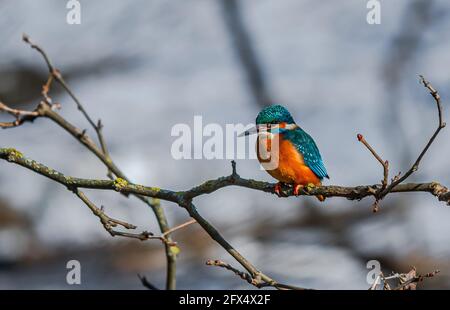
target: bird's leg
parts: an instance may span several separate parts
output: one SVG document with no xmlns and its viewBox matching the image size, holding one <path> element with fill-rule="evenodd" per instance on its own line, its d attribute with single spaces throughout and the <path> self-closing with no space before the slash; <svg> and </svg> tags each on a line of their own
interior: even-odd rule
<svg viewBox="0 0 450 310">
<path fill-rule="evenodd" d="M 304 186 L 300 184 L 294 184 L 293 187 L 294 188 L 293 193 L 296 197 L 297 196 L 300 194 L 300 190 L 304 188 Z"/>
<path fill-rule="evenodd" d="M 281 194 L 282 182 L 279 182 L 275 184 L 274 191 L 280 198 L 281 196 Z"/>
</svg>

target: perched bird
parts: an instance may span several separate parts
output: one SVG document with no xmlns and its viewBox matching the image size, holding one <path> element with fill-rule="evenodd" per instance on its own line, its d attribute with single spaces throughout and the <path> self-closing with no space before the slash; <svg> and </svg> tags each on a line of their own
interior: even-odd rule
<svg viewBox="0 0 450 310">
<path fill-rule="evenodd" d="M 279 181 L 275 187 L 275 191 L 279 196 L 282 183 L 292 184 L 294 189 L 294 195 L 298 195 L 300 189 L 304 186 L 320 186 L 322 179 L 329 177 L 321 157 L 319 150 L 311 136 L 295 123 L 293 118 L 287 109 L 280 105 L 275 105 L 264 108 L 258 115 L 256 119 L 256 126 L 245 133 L 247 135 L 253 133 L 258 133 L 257 148 L 257 153 L 259 161 L 269 174 Z M 276 165 L 268 168 L 264 165 L 268 160 L 272 160 L 276 157 Z M 322 196 L 316 196 L 322 202 L 325 198 Z M 273 150 L 276 142 L 278 149 Z M 269 152 L 272 157 L 268 156 Z"/>
</svg>

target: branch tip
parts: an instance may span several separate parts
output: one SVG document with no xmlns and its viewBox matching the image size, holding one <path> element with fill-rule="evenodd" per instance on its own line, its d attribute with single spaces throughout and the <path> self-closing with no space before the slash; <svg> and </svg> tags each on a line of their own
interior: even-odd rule
<svg viewBox="0 0 450 310">
<path fill-rule="evenodd" d="M 235 160 L 233 160 L 231 161 L 232 169 L 232 174 L 233 176 L 237 175 L 236 164 Z"/>
<path fill-rule="evenodd" d="M 27 43 L 30 44 L 30 40 L 28 35 L 25 33 L 23 33 L 22 36 L 22 40 Z"/>
</svg>

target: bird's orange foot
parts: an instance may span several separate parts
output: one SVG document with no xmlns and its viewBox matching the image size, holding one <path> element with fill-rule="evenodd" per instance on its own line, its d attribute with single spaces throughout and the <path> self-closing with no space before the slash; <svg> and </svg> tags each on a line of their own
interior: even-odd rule
<svg viewBox="0 0 450 310">
<path fill-rule="evenodd" d="M 280 198 L 281 196 L 281 187 L 282 183 L 280 182 L 279 182 L 275 184 L 274 191 Z"/>
<path fill-rule="evenodd" d="M 294 188 L 293 193 L 296 197 L 297 196 L 300 194 L 300 190 L 303 189 L 303 185 L 298 184 L 294 184 Z"/>
</svg>

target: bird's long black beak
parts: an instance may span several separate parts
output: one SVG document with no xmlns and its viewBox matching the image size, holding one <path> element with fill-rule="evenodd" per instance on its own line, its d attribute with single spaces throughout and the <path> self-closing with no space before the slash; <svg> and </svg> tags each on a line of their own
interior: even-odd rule
<svg viewBox="0 0 450 310">
<path fill-rule="evenodd" d="M 237 136 L 239 137 L 252 135 L 258 133 L 278 133 L 279 129 L 279 125 L 277 124 L 260 124 L 252 127 Z"/>
<path fill-rule="evenodd" d="M 259 129 L 258 130 L 259 126 L 257 125 L 256 125 L 252 127 L 238 135 L 238 137 L 240 137 L 252 135 L 257 133 Z"/>
</svg>

